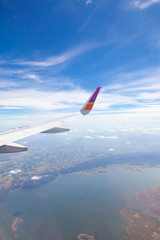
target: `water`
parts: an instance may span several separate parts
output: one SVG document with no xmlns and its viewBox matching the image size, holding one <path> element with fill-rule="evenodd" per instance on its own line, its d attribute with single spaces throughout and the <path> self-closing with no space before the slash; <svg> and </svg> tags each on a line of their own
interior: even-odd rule
<svg viewBox="0 0 160 240">
<path fill-rule="evenodd" d="M 18 229 L 16 233 L 18 235 L 16 239 L 21 240 L 40 240 L 63 239 L 68 240 L 77 239 L 77 235 L 81 233 L 91 234 L 92 235 L 97 234 L 97 239 L 107 240 L 127 239 L 124 233 L 124 228 L 127 221 L 119 213 L 120 209 L 124 207 L 138 209 L 143 206 L 139 203 L 135 201 L 134 196 L 137 191 L 145 191 L 146 188 L 160 185 L 160 168 L 153 168 L 143 169 L 143 171 L 135 171 L 121 168 L 121 166 L 107 169 L 107 173 L 92 175 L 77 174 L 65 175 L 59 177 L 55 180 L 39 187 L 35 189 L 19 190 L 10 194 L 6 199 L 0 202 L 0 239 L 5 240 L 14 239 L 14 234 L 11 229 L 11 224 L 15 218 L 16 212 L 23 219 L 23 223 L 19 223 L 16 225 Z"/>
</svg>

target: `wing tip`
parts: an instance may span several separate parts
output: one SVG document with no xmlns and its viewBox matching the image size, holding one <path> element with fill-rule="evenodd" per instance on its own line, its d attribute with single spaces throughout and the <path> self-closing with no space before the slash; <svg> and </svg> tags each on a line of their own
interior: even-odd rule
<svg viewBox="0 0 160 240">
<path fill-rule="evenodd" d="M 88 100 L 85 104 L 81 109 L 80 111 L 82 115 L 86 115 L 91 111 L 93 107 L 97 97 L 101 88 L 102 87 L 97 87 L 93 94 L 92 94 Z"/>
</svg>

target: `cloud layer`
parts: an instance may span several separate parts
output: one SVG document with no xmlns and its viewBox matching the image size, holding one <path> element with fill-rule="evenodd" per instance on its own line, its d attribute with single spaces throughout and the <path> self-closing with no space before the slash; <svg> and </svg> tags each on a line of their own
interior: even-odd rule
<svg viewBox="0 0 160 240">
<path fill-rule="evenodd" d="M 8 67 L 7 69 L 1 68 L 0 77 L 4 80 L 1 81 L 0 100 L 0 110 L 4 112 L 8 110 L 12 111 L 17 109 L 28 110 L 35 110 L 39 111 L 43 110 L 52 111 L 57 111 L 62 110 L 66 112 L 78 111 L 89 97 L 92 92 L 88 91 L 77 85 L 75 79 L 70 79 L 64 76 L 55 78 L 53 76 L 53 79 L 48 75 L 44 81 L 45 73 L 40 71 L 34 71 L 26 69 L 12 69 Z M 156 115 L 159 119 L 160 111 L 160 85 L 159 81 L 160 77 L 160 67 L 158 67 L 137 70 L 135 71 L 121 72 L 114 75 L 111 80 L 112 80 L 113 84 L 108 84 L 102 87 L 99 97 L 94 107 L 94 111 L 97 111 L 97 114 L 106 115 L 109 120 L 109 116 L 116 114 L 120 119 L 124 114 L 129 117 L 132 116 L 145 116 L 143 117 L 153 119 Z M 19 81 L 15 80 L 19 77 Z"/>
<path fill-rule="evenodd" d="M 19 65 L 29 65 L 33 67 L 36 66 L 42 67 L 46 67 L 53 66 L 65 63 L 66 61 L 71 60 L 77 56 L 93 48 L 100 46 L 99 44 L 94 43 L 90 43 L 88 44 L 80 45 L 80 46 L 73 48 L 68 51 L 63 53 L 63 54 L 56 56 L 54 56 L 50 57 L 43 61 L 36 61 L 20 60 L 14 60 L 13 63 Z"/>
<path fill-rule="evenodd" d="M 147 8 L 154 4 L 159 3 L 160 3 L 160 0 L 134 0 L 134 2 L 133 0 L 131 4 L 134 8 L 143 9 Z"/>
</svg>

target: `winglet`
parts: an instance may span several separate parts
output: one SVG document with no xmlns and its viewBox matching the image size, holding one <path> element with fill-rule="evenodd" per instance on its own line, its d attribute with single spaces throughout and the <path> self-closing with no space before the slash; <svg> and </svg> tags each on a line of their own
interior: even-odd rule
<svg viewBox="0 0 160 240">
<path fill-rule="evenodd" d="M 97 87 L 99 88 L 96 88 L 95 92 L 93 93 L 89 99 L 85 104 L 80 111 L 81 113 L 81 114 L 85 115 L 89 113 L 92 109 L 94 104 L 99 92 L 101 87 Z"/>
</svg>

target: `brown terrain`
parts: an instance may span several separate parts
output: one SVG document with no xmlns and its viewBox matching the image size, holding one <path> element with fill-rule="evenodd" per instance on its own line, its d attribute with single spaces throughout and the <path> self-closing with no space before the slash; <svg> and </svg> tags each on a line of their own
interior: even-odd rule
<svg viewBox="0 0 160 240">
<path fill-rule="evenodd" d="M 130 240 L 160 240 L 160 222 L 158 218 L 160 217 L 160 187 L 156 187 L 153 189 L 147 189 L 146 191 L 146 195 L 145 193 L 137 192 L 135 197 L 137 201 L 150 206 L 152 211 L 155 215 L 155 217 L 151 216 L 147 214 L 143 214 L 142 212 L 136 210 L 126 209 L 122 209 L 120 212 L 121 215 L 129 219 L 130 219 L 130 223 L 126 226 L 125 231 Z"/>
<path fill-rule="evenodd" d="M 16 227 L 17 223 L 22 223 L 23 221 L 23 219 L 21 218 L 15 218 L 11 226 L 13 232 L 16 232 L 17 230 L 17 225 Z M 17 238 L 17 234 L 15 234 L 14 237 Z"/>
<path fill-rule="evenodd" d="M 80 240 L 95 240 L 95 237 L 91 235 L 86 234 L 82 233 L 84 234 L 80 234 L 76 237 Z"/>
</svg>

